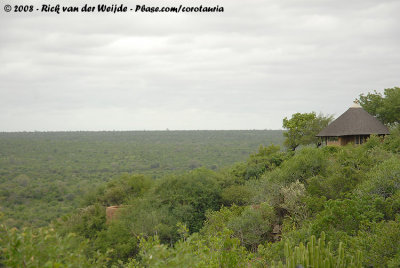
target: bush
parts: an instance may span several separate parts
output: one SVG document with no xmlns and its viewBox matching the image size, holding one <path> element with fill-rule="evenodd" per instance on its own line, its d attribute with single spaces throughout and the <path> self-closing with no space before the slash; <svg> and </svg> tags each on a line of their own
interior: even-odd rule
<svg viewBox="0 0 400 268">
<path fill-rule="evenodd" d="M 227 227 L 233 231 L 235 236 L 241 241 L 242 245 L 254 251 L 257 249 L 258 244 L 268 239 L 271 232 L 275 221 L 274 213 L 273 208 L 266 203 L 259 205 L 255 205 L 246 207 L 243 211 L 241 215 L 233 218 L 227 222 Z"/>
<path fill-rule="evenodd" d="M 218 210 L 221 204 L 221 189 L 218 183 L 217 177 L 214 172 L 204 169 L 197 169 L 181 176 L 177 176 L 166 178 L 160 181 L 154 190 L 154 197 L 160 200 L 162 206 L 169 210 L 170 214 L 175 216 L 177 220 L 186 223 L 188 227 L 192 232 L 196 232 L 200 230 L 203 224 L 205 217 L 205 212 L 208 210 Z"/>
<path fill-rule="evenodd" d="M 100 205 L 96 204 L 87 207 L 83 209 L 79 209 L 76 213 L 69 215 L 64 216 L 56 223 L 61 233 L 64 234 L 71 232 L 78 234 L 86 238 L 94 238 L 98 232 L 106 228 L 106 208 Z"/>
<path fill-rule="evenodd" d="M 238 238 L 242 245 L 255 252 L 257 245 L 267 240 L 272 240 L 272 235 L 271 233 L 273 226 L 276 222 L 274 210 L 271 206 L 266 203 L 263 203 L 258 205 L 253 205 L 245 207 L 239 207 L 235 205 L 229 208 L 224 207 L 219 211 L 211 212 L 207 213 L 207 218 L 201 233 L 205 235 L 213 235 L 226 229 L 232 230 L 234 237 Z"/>
<path fill-rule="evenodd" d="M 249 201 L 252 195 L 251 191 L 248 186 L 240 185 L 233 185 L 229 187 L 224 189 L 221 194 L 223 204 L 229 206 L 233 204 L 242 205 L 246 205 Z"/>
<path fill-rule="evenodd" d="M 383 214 L 379 211 L 377 209 L 371 199 L 367 197 L 363 198 L 357 198 L 353 197 L 352 199 L 348 198 L 341 200 L 328 200 L 325 204 L 325 209 L 317 215 L 316 219 L 312 223 L 311 228 L 313 234 L 317 234 L 323 231 L 327 232 L 328 235 L 332 235 L 332 240 L 337 232 L 343 232 L 348 235 L 355 235 L 363 222 L 377 222 L 383 218 Z"/>
<path fill-rule="evenodd" d="M 212 236 L 202 236 L 196 233 L 186 239 L 182 239 L 176 243 L 174 247 L 169 247 L 160 243 L 159 237 L 151 237 L 147 239 L 142 238 L 140 242 L 140 248 L 139 257 L 126 265 L 126 267 L 216 267 L 247 267 L 251 256 L 246 252 L 245 248 L 241 247 L 238 238 L 232 238 L 232 232 L 226 229 L 221 232 L 216 233 Z"/>
<path fill-rule="evenodd" d="M 393 265 L 400 254 L 400 220 L 394 221 L 384 221 L 377 223 L 372 223 L 367 225 L 359 232 L 357 236 L 350 240 L 351 248 L 362 250 L 364 252 L 363 257 L 363 264 L 367 267 L 387 267 L 391 262 Z M 398 267 L 398 263 L 393 267 Z"/>
<path fill-rule="evenodd" d="M 296 155 L 286 161 L 282 164 L 280 169 L 270 173 L 268 175 L 272 180 L 277 181 L 288 183 L 292 183 L 298 180 L 302 183 L 305 183 L 307 179 L 317 175 L 325 175 L 327 170 L 328 165 L 328 161 L 326 156 L 324 152 L 316 148 L 309 148 L 307 147 L 296 153 Z"/>
<path fill-rule="evenodd" d="M 272 170 L 281 165 L 281 164 L 287 157 L 285 153 L 280 151 L 280 146 L 271 145 L 267 147 L 260 146 L 257 153 L 251 154 L 249 160 L 247 161 L 247 165 L 244 176 L 244 180 L 253 179 L 258 179 L 264 172 Z"/>
<path fill-rule="evenodd" d="M 108 256 L 111 258 L 110 262 L 116 262 L 119 260 L 127 260 L 132 257 L 134 257 L 137 252 L 138 244 L 138 240 L 136 236 L 129 230 L 129 225 L 117 220 L 113 220 L 108 226 L 108 228 L 98 233 L 96 238 L 94 241 L 94 248 L 104 253 L 108 251 L 109 252 Z"/>
<path fill-rule="evenodd" d="M 103 266 L 106 262 L 106 256 L 98 252 L 91 252 L 87 254 L 89 248 L 87 243 L 72 233 L 62 236 L 56 232 L 53 228 L 41 228 L 37 229 L 25 228 L 20 231 L 14 228 L 10 229 L 3 225 L 0 225 L 0 262 L 8 267 L 98 267 Z"/>
<path fill-rule="evenodd" d="M 307 218 L 309 213 L 305 201 L 306 191 L 304 185 L 298 181 L 296 181 L 288 186 L 281 188 L 280 193 L 282 197 L 282 202 L 280 205 L 280 207 L 286 210 L 288 214 L 292 221 L 298 224 L 299 223 Z"/>
<path fill-rule="evenodd" d="M 126 203 L 130 199 L 140 197 L 145 193 L 151 188 L 153 184 L 153 180 L 143 175 L 135 175 L 125 174 L 121 176 L 114 179 L 109 182 L 104 186 L 100 186 L 95 190 L 89 193 L 84 199 L 83 205 L 85 206 L 92 205 L 98 203 L 104 206 L 109 206 L 118 205 Z"/>
<path fill-rule="evenodd" d="M 395 127 L 391 129 L 390 135 L 385 136 L 383 147 L 387 150 L 398 154 L 400 153 L 400 124 Z"/>
<path fill-rule="evenodd" d="M 400 190 L 400 159 L 394 156 L 387 160 L 380 165 L 371 170 L 367 175 L 367 179 L 359 188 L 359 192 L 366 194 L 373 194 L 387 198 L 393 195 Z"/>
</svg>

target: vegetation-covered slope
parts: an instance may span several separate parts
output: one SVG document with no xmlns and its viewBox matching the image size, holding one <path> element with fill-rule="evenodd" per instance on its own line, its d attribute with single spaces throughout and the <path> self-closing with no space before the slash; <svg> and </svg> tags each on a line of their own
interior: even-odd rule
<svg viewBox="0 0 400 268">
<path fill-rule="evenodd" d="M 395 129 L 383 142 L 377 136 L 360 146 L 312 148 L 308 147 L 292 152 L 282 152 L 278 146 L 261 147 L 244 162 L 236 164 L 230 168 L 217 171 L 201 168 L 182 174 L 168 175 L 156 180 L 144 175 L 123 175 L 94 190 L 86 198 L 84 208 L 63 217 L 47 228 L 18 230 L 8 228 L 3 225 L 0 231 L 3 263 L 12 266 L 21 266 L 23 261 L 34 266 L 52 265 L 56 264 L 65 265 L 80 262 L 85 266 L 143 267 L 263 267 L 267 266 L 290 267 L 296 263 L 310 267 L 318 263 L 319 267 L 397 267 L 400 263 L 400 180 L 399 131 Z M 105 208 L 109 205 L 122 205 L 113 220 L 106 224 Z M 48 255 L 42 251 L 51 246 Z"/>
</svg>

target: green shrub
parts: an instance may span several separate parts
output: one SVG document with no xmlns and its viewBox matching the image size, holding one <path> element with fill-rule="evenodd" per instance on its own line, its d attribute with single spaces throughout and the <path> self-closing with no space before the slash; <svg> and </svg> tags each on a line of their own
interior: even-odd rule
<svg viewBox="0 0 400 268">
<path fill-rule="evenodd" d="M 366 225 L 359 231 L 358 235 L 352 238 L 349 242 L 351 249 L 358 249 L 363 251 L 363 263 L 365 267 L 386 267 L 390 264 L 392 264 L 392 268 L 394 263 L 400 254 L 400 223 L 399 219 L 394 221 L 382 221 L 378 223 L 371 223 Z M 393 267 L 398 267 L 398 264 Z"/>
<path fill-rule="evenodd" d="M 96 252 L 89 252 L 88 244 L 72 233 L 62 236 L 57 233 L 53 228 L 39 228 L 37 229 L 25 228 L 20 231 L 15 228 L 9 229 L 5 225 L 0 225 L 0 264 L 4 264 L 7 267 L 102 267 L 106 262 L 106 255 Z"/>
<path fill-rule="evenodd" d="M 317 241 L 315 236 L 311 236 L 310 240 L 306 246 L 300 242 L 299 246 L 293 247 L 289 241 L 286 241 L 284 250 L 285 254 L 285 260 L 284 265 L 281 261 L 277 264 L 273 262 L 271 266 L 273 268 L 293 268 L 299 265 L 301 265 L 306 268 L 318 267 L 321 268 L 362 268 L 361 257 L 361 252 L 357 252 L 356 257 L 346 254 L 342 243 L 339 244 L 338 252 L 336 256 L 331 249 L 330 244 L 326 245 L 325 240 L 325 235 L 322 231 L 321 236 Z"/>
<path fill-rule="evenodd" d="M 126 267 L 216 267 L 228 268 L 231 267 L 247 267 L 251 256 L 246 252 L 245 248 L 241 247 L 238 238 L 232 238 L 232 232 L 226 229 L 221 232 L 216 233 L 212 236 L 202 236 L 197 233 L 190 236 L 186 239 L 182 239 L 176 243 L 174 247 L 169 247 L 160 243 L 160 240 L 156 237 L 151 237 L 147 239 L 142 238 L 140 242 L 140 251 L 137 259 L 127 264 Z"/>
<path fill-rule="evenodd" d="M 116 220 L 114 220 L 108 224 L 107 229 L 103 230 L 97 234 L 97 236 L 94 241 L 94 248 L 104 253 L 108 251 L 109 252 L 108 256 L 112 259 L 110 261 L 115 263 L 119 260 L 127 260 L 132 257 L 134 257 L 137 252 L 138 244 L 138 240 L 135 234 L 133 234 L 129 228 L 129 225 L 124 222 Z"/>
<path fill-rule="evenodd" d="M 66 234 L 72 232 L 80 235 L 86 238 L 94 238 L 98 232 L 106 228 L 106 208 L 98 204 L 92 205 L 82 209 L 78 209 L 76 213 L 64 216 L 58 220 L 57 225 L 56 225 L 62 234 Z"/>
<path fill-rule="evenodd" d="M 373 169 L 366 175 L 367 179 L 359 188 L 359 192 L 366 194 L 373 194 L 381 196 L 387 198 L 393 195 L 400 190 L 400 158 L 394 156 L 377 166 Z"/>
<path fill-rule="evenodd" d="M 238 238 L 244 247 L 245 246 L 254 251 L 257 249 L 257 245 L 268 239 L 270 234 L 272 230 L 275 219 L 273 208 L 266 203 L 262 203 L 264 204 L 250 206 L 246 207 L 241 214 L 241 215 L 233 218 L 227 222 L 227 227 L 234 232 L 234 236 Z"/>
<path fill-rule="evenodd" d="M 398 154 L 400 153 L 400 124 L 395 127 L 391 129 L 390 135 L 385 136 L 383 147 L 387 150 L 392 152 Z"/>
<path fill-rule="evenodd" d="M 338 233 L 341 232 L 348 235 L 356 235 L 356 234 L 363 222 L 377 222 L 383 219 L 383 213 L 377 210 L 371 198 L 354 198 L 348 198 L 341 200 L 328 200 L 325 204 L 325 209 L 317 215 L 315 220 L 311 224 L 311 229 L 313 234 L 317 234 L 323 231 L 327 232 L 331 240 L 336 241 L 339 239 Z"/>
<path fill-rule="evenodd" d="M 283 209 L 288 213 L 287 216 L 289 216 L 293 222 L 298 223 L 302 222 L 304 220 L 308 217 L 309 213 L 308 209 L 305 202 L 306 190 L 304 184 L 297 181 L 287 186 L 280 189 L 280 193 L 282 197 L 282 202 L 279 206 Z"/>
<path fill-rule="evenodd" d="M 246 205 L 249 201 L 252 195 L 251 191 L 248 186 L 242 185 L 233 185 L 224 189 L 223 190 L 221 194 L 223 204 L 228 206 L 233 204 L 242 205 Z"/>
<path fill-rule="evenodd" d="M 305 183 L 307 179 L 317 175 L 322 175 L 326 174 L 327 168 L 329 163 L 326 155 L 323 151 L 316 148 L 312 148 L 306 147 L 296 153 L 294 156 L 283 163 L 282 164 L 279 170 L 276 170 L 267 175 L 270 178 L 275 181 L 279 181 L 287 183 L 292 183 L 298 180 L 302 183 Z"/>
</svg>

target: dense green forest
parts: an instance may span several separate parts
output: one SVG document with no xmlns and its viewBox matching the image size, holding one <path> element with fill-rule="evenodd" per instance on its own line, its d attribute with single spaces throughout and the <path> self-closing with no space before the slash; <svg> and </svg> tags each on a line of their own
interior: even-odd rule
<svg viewBox="0 0 400 268">
<path fill-rule="evenodd" d="M 153 178 L 159 178 L 167 174 L 177 174 L 200 167 L 216 170 L 246 159 L 249 153 L 255 150 L 260 145 L 279 144 L 283 142 L 282 131 L 266 130 L 251 130 L 247 131 L 148 131 L 108 132 L 60 132 L 10 133 L 0 133 L 0 211 L 3 215 L 0 222 L 5 222 L 9 226 L 45 226 L 52 220 L 81 206 L 83 198 L 90 189 L 102 184 L 123 173 L 131 173 L 146 174 Z"/>
<path fill-rule="evenodd" d="M 243 160 L 223 168 L 219 159 L 213 160 L 218 169 L 210 162 L 202 162 L 202 166 L 183 168 L 178 172 L 153 173 L 145 168 L 139 173 L 132 170 L 88 187 L 76 209 L 53 220 L 50 224 L 40 228 L 34 227 L 14 228 L 7 223 L 0 224 L 0 264 L 11 267 L 294 267 L 298 264 L 309 267 L 400 267 L 400 117 L 396 115 L 400 102 L 400 88 L 385 90 L 385 95 L 374 93 L 361 96 L 361 103 L 366 110 L 390 126 L 390 134 L 384 137 L 372 136 L 362 145 L 349 144 L 343 147 L 331 146 L 320 147 L 314 143 L 314 134 L 302 130 L 318 131 L 315 125 L 326 125 L 330 117 L 318 117 L 315 113 L 297 114 L 284 121 L 288 129 L 285 136 L 286 149 L 274 144 L 261 146 Z M 108 206 L 118 206 L 112 218 L 106 211 Z M 194 158 L 188 154 L 184 161 L 190 161 Z M 383 108 L 372 110 L 380 102 Z M 306 139 L 300 132 L 306 133 L 311 139 Z"/>
</svg>

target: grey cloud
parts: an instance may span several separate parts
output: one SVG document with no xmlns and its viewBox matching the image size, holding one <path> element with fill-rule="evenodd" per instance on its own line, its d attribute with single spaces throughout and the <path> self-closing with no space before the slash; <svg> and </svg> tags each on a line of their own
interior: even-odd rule
<svg viewBox="0 0 400 268">
<path fill-rule="evenodd" d="M 41 130 L 166 129 L 224 129 L 281 128 L 282 118 L 296 112 L 320 111 L 337 115 L 344 111 L 360 93 L 399 85 L 400 57 L 399 18 L 395 11 L 400 9 L 399 1 L 357 0 L 344 2 L 323 0 L 255 0 L 251 1 L 221 0 L 219 4 L 225 6 L 226 13 L 214 14 L 74 14 L 19 16 L 0 12 L 0 24 L 8 26 L 0 28 L 0 124 L 3 131 L 20 130 Z M 167 4 L 214 5 L 216 1 L 187 1 L 146 1 L 146 4 L 163 5 Z"/>
</svg>

